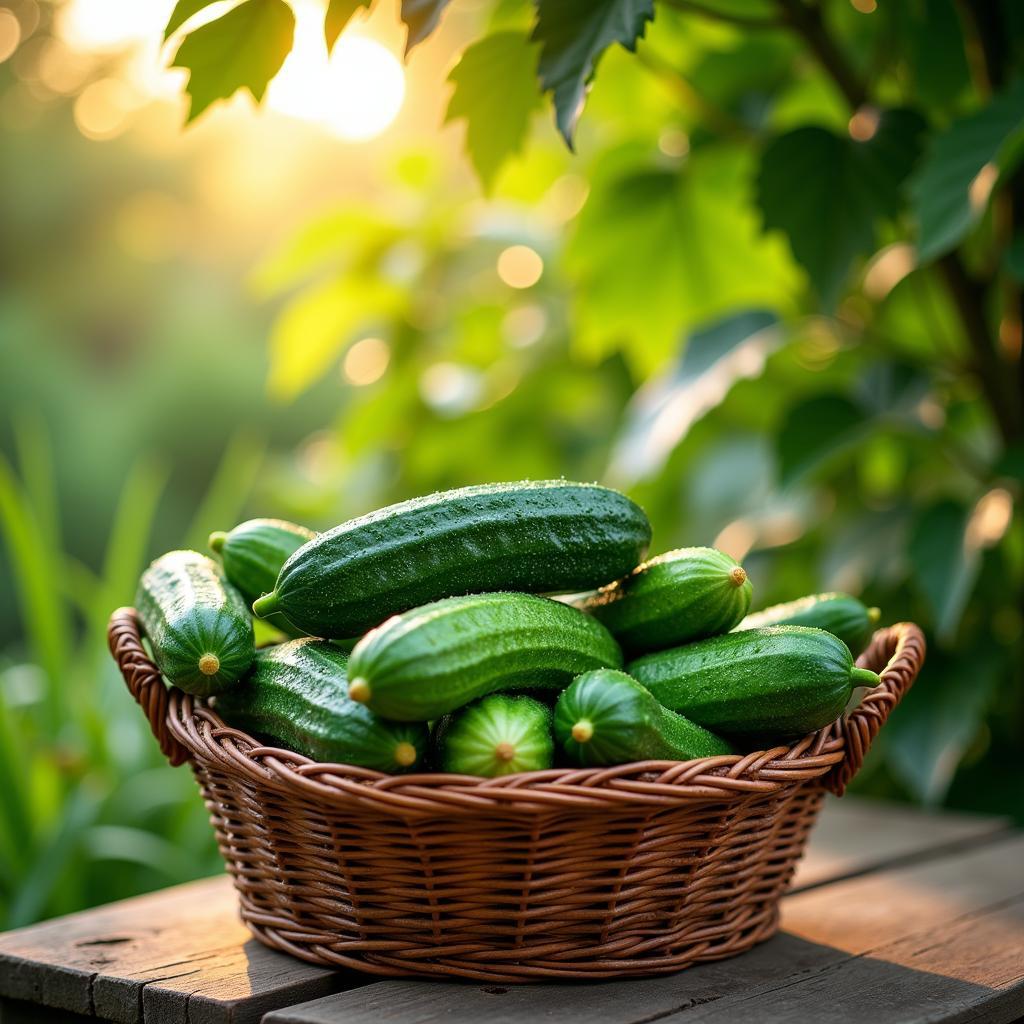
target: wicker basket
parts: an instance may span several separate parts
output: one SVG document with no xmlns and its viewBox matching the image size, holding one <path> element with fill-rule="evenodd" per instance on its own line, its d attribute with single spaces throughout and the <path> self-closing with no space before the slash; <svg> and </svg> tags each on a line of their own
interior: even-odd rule
<svg viewBox="0 0 1024 1024">
<path fill-rule="evenodd" d="M 792 876 L 826 789 L 839 794 L 859 767 L 872 740 L 919 670 L 924 654 L 924 638 L 915 624 L 901 624 L 878 631 L 858 663 L 882 672 L 881 682 L 848 717 L 790 747 L 686 762 L 645 762 L 604 769 L 556 769 L 490 780 L 439 774 L 391 776 L 348 766 L 319 764 L 291 752 L 265 746 L 224 723 L 198 700 L 167 686 L 142 647 L 135 611 L 121 608 L 110 618 L 109 643 L 130 691 L 145 712 L 163 752 L 174 765 L 189 761 L 211 814 L 221 852 L 239 894 L 242 918 L 259 941 L 312 962 L 389 976 L 462 977 L 497 983 L 651 975 L 738 954 L 775 933 L 778 901 Z"/>
</svg>

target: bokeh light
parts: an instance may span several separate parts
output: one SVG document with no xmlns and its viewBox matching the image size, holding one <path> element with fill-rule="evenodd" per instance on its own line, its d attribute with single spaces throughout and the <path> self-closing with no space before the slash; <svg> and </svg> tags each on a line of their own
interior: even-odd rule
<svg viewBox="0 0 1024 1024">
<path fill-rule="evenodd" d="M 375 337 L 368 337 L 355 342 L 346 353 L 342 366 L 343 377 L 349 383 L 355 386 L 364 386 L 374 383 L 384 375 L 390 362 L 390 347 L 385 340 Z"/>
<path fill-rule="evenodd" d="M 0 62 L 7 60 L 16 50 L 21 39 L 21 26 L 13 12 L 5 8 L 0 8 Z"/>
<path fill-rule="evenodd" d="M 502 281 L 511 288 L 526 289 L 537 283 L 543 273 L 543 261 L 536 251 L 525 245 L 513 245 L 503 250 L 498 257 L 497 272 Z"/>
</svg>

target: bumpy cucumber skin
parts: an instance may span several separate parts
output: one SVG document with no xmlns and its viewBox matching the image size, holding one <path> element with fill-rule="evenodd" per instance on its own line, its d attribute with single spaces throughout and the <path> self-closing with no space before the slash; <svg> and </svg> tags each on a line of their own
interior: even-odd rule
<svg viewBox="0 0 1024 1024">
<path fill-rule="evenodd" d="M 360 639 L 349 660 L 350 695 L 365 700 L 368 706 L 382 716 L 401 721 L 428 721 L 449 713 L 484 695 L 503 690 L 562 689 L 579 673 L 600 667 L 622 667 L 622 654 L 614 639 L 600 623 L 569 605 L 533 595 L 510 593 L 492 593 L 444 599 L 394 617 Z"/>
<path fill-rule="evenodd" d="M 839 637 L 856 657 L 866 647 L 879 619 L 878 608 L 869 608 L 853 596 L 837 592 L 812 595 L 793 601 L 772 606 L 747 616 L 736 627 L 736 631 L 779 625 L 800 625 L 823 629 Z"/>
<path fill-rule="evenodd" d="M 666 552 L 640 565 L 626 578 L 611 584 L 583 601 L 580 606 L 605 624 L 626 652 L 634 655 L 670 647 L 727 632 L 741 620 L 750 608 L 752 587 L 743 569 L 728 555 L 713 548 L 693 547 Z"/>
<path fill-rule="evenodd" d="M 226 533 L 213 533 L 210 538 L 210 547 L 220 556 L 226 577 L 242 594 L 250 605 L 258 598 L 274 589 L 281 567 L 296 550 L 317 535 L 305 527 L 282 520 L 261 518 L 247 521 Z M 288 635 L 300 635 L 281 614 L 267 616 L 269 623 Z"/>
<path fill-rule="evenodd" d="M 286 748 L 321 762 L 349 764 L 389 773 L 405 772 L 420 765 L 428 745 L 428 732 L 424 724 L 396 723 L 381 719 L 364 706 L 347 697 L 347 655 L 325 641 L 305 637 L 258 650 L 251 672 L 239 685 L 216 697 L 215 708 L 226 723 L 263 739 L 272 745 Z M 407 744 L 415 751 L 415 761 L 400 763 L 395 757 L 400 745 Z"/>
<path fill-rule="evenodd" d="M 879 677 L 873 672 L 854 668 L 849 649 L 837 637 L 820 629 L 798 626 L 779 626 L 736 632 L 644 656 L 630 663 L 627 670 L 666 707 L 719 734 L 733 740 L 782 740 L 795 738 L 828 725 L 843 712 L 856 685 L 876 685 Z"/>
<path fill-rule="evenodd" d="M 157 559 L 143 572 L 136 594 L 135 605 L 144 634 L 149 640 L 155 662 L 166 679 L 184 691 L 200 696 L 208 696 L 232 686 L 250 667 L 255 653 L 253 623 L 246 603 L 238 591 L 226 581 L 220 568 L 213 560 L 195 551 L 173 551 Z M 219 666 L 213 674 L 206 674 L 200 670 L 200 659 L 211 654 L 216 656 Z"/>
<path fill-rule="evenodd" d="M 505 590 L 545 593 L 585 591 L 625 575 L 643 558 L 650 540 L 650 525 L 642 510 L 621 493 L 599 486 L 556 481 L 475 486 L 436 494 L 391 506 L 328 530 L 296 551 L 283 566 L 273 595 L 255 603 L 258 616 L 280 610 L 297 629 L 319 636 L 341 637 L 359 634 L 394 614 L 449 596 Z"/>
<path fill-rule="evenodd" d="M 557 742 L 570 761 L 581 766 L 606 766 L 648 760 L 685 760 L 734 753 L 731 745 L 713 733 L 662 706 L 643 686 L 624 672 L 604 668 L 581 674 L 560 696 L 556 705 L 554 726 Z M 583 722 L 593 731 L 589 737 L 581 741 L 574 736 L 574 727 Z"/>
<path fill-rule="evenodd" d="M 497 777 L 525 771 L 543 770 L 553 766 L 554 744 L 551 732 L 552 712 L 546 705 L 528 696 L 497 693 L 484 697 L 448 717 L 438 731 L 437 746 L 439 763 L 443 771 L 485 777 Z"/>
</svg>

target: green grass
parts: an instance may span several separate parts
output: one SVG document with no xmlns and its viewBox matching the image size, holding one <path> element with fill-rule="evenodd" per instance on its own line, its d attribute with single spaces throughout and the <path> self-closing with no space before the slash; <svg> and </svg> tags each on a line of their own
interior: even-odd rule
<svg viewBox="0 0 1024 1024">
<path fill-rule="evenodd" d="M 153 555 L 152 527 L 167 486 L 169 468 L 151 459 L 140 459 L 125 475 L 99 569 L 86 566 L 63 551 L 61 511 L 49 441 L 41 422 L 25 416 L 16 421 L 16 464 L 0 455 L 0 540 L 8 554 L 24 645 L 0 655 L 0 930 L 215 872 L 220 864 L 205 811 L 188 768 L 171 769 L 162 758 L 140 710 L 131 699 L 106 649 L 105 629 L 110 610 L 132 601 L 138 576 Z M 264 458 L 264 442 L 244 433 L 230 440 L 210 490 L 180 543 L 201 546 L 208 530 L 238 521 Z"/>
</svg>

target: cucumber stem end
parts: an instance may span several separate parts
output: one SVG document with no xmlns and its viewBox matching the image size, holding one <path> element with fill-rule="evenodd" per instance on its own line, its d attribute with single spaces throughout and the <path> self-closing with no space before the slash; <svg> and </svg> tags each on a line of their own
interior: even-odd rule
<svg viewBox="0 0 1024 1024">
<path fill-rule="evenodd" d="M 851 677 L 855 686 L 863 686 L 874 687 L 880 684 L 880 676 L 872 670 L 856 667 L 852 670 Z"/>
<path fill-rule="evenodd" d="M 220 669 L 220 661 L 217 655 L 213 653 L 205 653 L 199 658 L 198 667 L 201 673 L 206 676 L 214 676 Z"/>
<path fill-rule="evenodd" d="M 881 610 L 877 607 L 870 607 L 867 612 L 869 623 L 874 624 L 880 620 L 881 614 Z"/>
<path fill-rule="evenodd" d="M 578 743 L 586 743 L 592 738 L 594 731 L 592 723 L 586 720 L 579 720 L 573 726 L 571 732 L 572 738 Z"/>
<path fill-rule="evenodd" d="M 510 741 L 501 741 L 495 747 L 495 755 L 499 761 L 508 762 L 514 759 L 516 755 L 516 748 Z"/>
<path fill-rule="evenodd" d="M 228 535 L 223 531 L 216 531 L 210 534 L 208 541 L 209 548 L 216 554 L 221 554 Z"/>
<path fill-rule="evenodd" d="M 416 763 L 418 755 L 415 746 L 411 743 L 407 741 L 402 741 L 396 745 L 394 752 L 394 759 L 397 764 L 402 767 L 409 767 Z"/>
<path fill-rule="evenodd" d="M 737 566 L 730 571 L 730 580 L 734 586 L 739 587 L 743 585 L 747 579 L 747 573 L 741 566 Z"/>
<path fill-rule="evenodd" d="M 252 607 L 253 612 L 257 617 L 264 618 L 276 611 L 278 606 L 278 596 L 275 590 L 262 596 L 254 601 Z"/>
<path fill-rule="evenodd" d="M 348 692 L 349 698 L 360 703 L 365 703 L 369 701 L 371 694 L 371 689 L 368 681 L 361 677 L 356 677 L 349 683 Z"/>
</svg>

